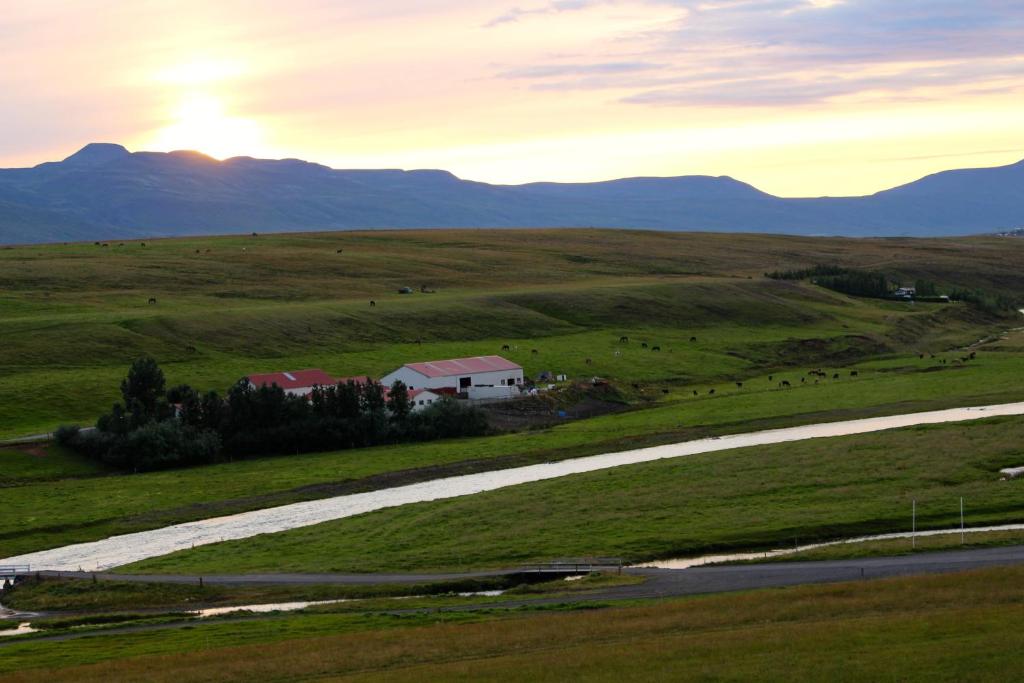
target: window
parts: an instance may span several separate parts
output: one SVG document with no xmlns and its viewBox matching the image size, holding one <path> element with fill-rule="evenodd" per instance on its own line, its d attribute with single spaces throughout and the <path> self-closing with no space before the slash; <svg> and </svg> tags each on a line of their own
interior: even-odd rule
<svg viewBox="0 0 1024 683">
<path fill-rule="evenodd" d="M 507 383 L 510 387 L 511 386 L 515 385 L 516 381 L 517 380 L 513 377 L 509 377 L 511 378 L 508 378 Z"/>
<path fill-rule="evenodd" d="M 460 377 L 459 380 L 459 389 L 466 389 L 470 387 L 472 382 L 472 377 Z"/>
<path fill-rule="evenodd" d="M 424 400 L 420 399 L 422 400 L 419 400 L 419 405 L 424 405 Z"/>
</svg>

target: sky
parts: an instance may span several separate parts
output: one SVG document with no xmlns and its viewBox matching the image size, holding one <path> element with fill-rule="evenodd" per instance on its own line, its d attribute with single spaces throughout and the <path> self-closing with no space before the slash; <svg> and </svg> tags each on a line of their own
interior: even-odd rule
<svg viewBox="0 0 1024 683">
<path fill-rule="evenodd" d="M 1020 0 L 293 0 L 0 0 L 0 167 L 19 167 L 64 158 L 88 142 L 117 142 L 136 152 L 196 149 L 213 156 L 297 157 L 341 168 L 443 168 L 464 178 L 499 183 L 596 180 L 643 175 L 729 175 L 781 196 L 853 195 L 874 192 L 944 169 L 1008 164 L 1024 159 L 1024 7 Z"/>
</svg>

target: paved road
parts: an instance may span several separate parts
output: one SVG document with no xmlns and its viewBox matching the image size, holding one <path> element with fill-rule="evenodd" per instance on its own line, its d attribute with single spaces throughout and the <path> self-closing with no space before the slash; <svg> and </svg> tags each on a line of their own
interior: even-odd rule
<svg viewBox="0 0 1024 683">
<path fill-rule="evenodd" d="M 957 572 L 988 567 L 1024 564 L 1024 546 L 1003 547 L 958 551 L 924 553 L 906 556 L 813 562 L 789 562 L 680 569 L 629 568 L 626 572 L 647 577 L 643 584 L 613 587 L 592 592 L 540 598 L 526 598 L 477 604 L 423 609 L 393 610 L 397 613 L 432 611 L 465 611 L 486 609 L 530 607 L 557 604 L 606 603 L 615 601 L 653 599 L 799 585 L 875 579 L 900 576 Z M 487 577 L 520 573 L 520 568 L 493 572 L 473 572 L 458 574 L 317 574 L 227 575 L 204 577 L 204 582 L 224 584 L 276 584 L 280 585 L 325 584 L 361 585 L 391 583 L 421 583 Z M 99 580 L 112 580 L 198 582 L 197 576 L 169 576 L 96 574 Z M 195 625 L 194 620 L 164 624 L 118 627 L 102 631 L 107 634 L 132 633 L 156 630 L 176 629 Z M 32 636 L 32 640 L 57 641 L 90 636 L 96 632 L 54 634 L 49 636 Z M 92 574 L 75 572 L 53 573 L 46 574 L 91 580 Z M 0 639 L 0 648 L 24 640 L 19 638 Z M 218 623 L 245 619 L 239 618 L 218 619 Z"/>
<path fill-rule="evenodd" d="M 735 591 L 804 584 L 870 579 L 907 575 L 951 572 L 1000 565 L 1024 564 L 1024 545 L 941 552 L 924 552 L 912 555 L 844 560 L 766 563 L 692 567 L 687 569 L 625 568 L 623 572 L 648 577 L 643 584 L 617 587 L 596 593 L 559 599 L 572 600 L 652 598 Z M 534 571 L 520 567 L 501 570 L 435 574 L 422 573 L 356 574 L 304 574 L 296 573 L 228 575 L 210 575 L 201 577 L 204 583 L 214 585 L 345 585 L 423 584 L 530 574 Z M 154 583 L 176 583 L 199 584 L 199 575 L 157 575 L 43 571 L 42 576 L 71 578 Z"/>
<path fill-rule="evenodd" d="M 469 495 L 517 485 L 627 465 L 732 449 L 813 439 L 869 433 L 918 425 L 968 421 L 1003 415 L 1024 415 L 1024 402 L 1016 403 L 935 411 L 807 425 L 701 439 L 680 443 L 431 480 L 397 487 L 297 503 L 186 523 L 2 559 L 0 565 L 27 564 L 39 569 L 100 571 L 198 546 L 308 526 L 392 507 Z"/>
</svg>

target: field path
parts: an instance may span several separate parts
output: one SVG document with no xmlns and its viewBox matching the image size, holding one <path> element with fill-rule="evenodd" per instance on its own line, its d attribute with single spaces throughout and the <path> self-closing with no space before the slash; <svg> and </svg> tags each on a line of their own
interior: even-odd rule
<svg viewBox="0 0 1024 683">
<path fill-rule="evenodd" d="M 724 436 L 535 465 L 445 478 L 392 488 L 286 505 L 186 523 L 2 559 L 0 565 L 30 565 L 32 570 L 81 571 L 100 571 L 202 545 L 284 531 L 408 504 L 459 497 L 521 484 L 628 465 L 711 452 L 820 438 L 854 435 L 920 425 L 967 421 L 999 416 L 1024 415 L 1024 402 L 1007 404 L 962 408 L 826 423 Z"/>
</svg>

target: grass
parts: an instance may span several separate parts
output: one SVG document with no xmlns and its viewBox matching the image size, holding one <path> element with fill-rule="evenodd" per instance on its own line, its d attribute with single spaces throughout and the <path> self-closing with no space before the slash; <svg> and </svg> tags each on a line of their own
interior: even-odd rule
<svg viewBox="0 0 1024 683">
<path fill-rule="evenodd" d="M 454 467 L 453 473 L 522 464 L 685 440 L 706 435 L 970 404 L 993 403 L 1024 398 L 1016 376 L 1020 361 L 1014 354 L 981 354 L 975 365 L 931 371 L 935 361 L 908 356 L 862 370 L 860 376 L 816 385 L 799 385 L 784 392 L 765 376 L 749 378 L 743 389 L 717 383 L 718 393 L 710 397 L 704 384 L 699 398 L 679 389 L 652 407 L 570 423 L 543 430 L 474 439 L 251 460 L 190 469 L 136 475 L 75 477 L 72 469 L 62 481 L 27 482 L 3 490 L 5 514 L 0 519 L 0 555 L 7 556 L 176 523 L 367 488 L 395 485 L 399 480 L 367 480 L 388 473 L 441 465 Z M 417 475 L 422 478 L 442 474 L 428 470 Z M 342 484 L 346 489 L 324 487 L 325 483 Z M 63 502 L 58 508 L 47 503 L 55 498 Z"/>
<path fill-rule="evenodd" d="M 969 525 L 1024 521 L 1024 481 L 1000 481 L 998 469 L 1021 462 L 1024 418 L 1000 418 L 974 423 L 930 426 L 713 453 L 628 466 L 506 488 L 455 499 L 408 505 L 294 530 L 200 547 L 122 567 L 126 572 L 207 574 L 272 571 L 299 572 L 414 570 L 501 567 L 568 556 L 613 556 L 635 561 L 744 549 L 769 549 L 788 542 L 804 543 L 909 529 L 911 500 L 916 498 L 918 528 L 946 528 L 959 523 L 959 497 L 965 497 Z"/>
<path fill-rule="evenodd" d="M 793 360 L 795 350 L 850 360 L 878 350 L 921 346 L 938 351 L 992 332 L 995 321 L 968 314 L 959 306 L 909 306 L 854 300 L 804 284 L 763 280 L 762 271 L 825 262 L 886 269 L 895 275 L 921 276 L 953 285 L 983 287 L 1017 296 L 1024 294 L 1018 245 L 995 239 L 933 240 L 850 240 L 586 230 L 460 231 L 301 234 L 158 240 L 102 248 L 84 244 L 11 247 L 0 252 L 0 438 L 51 431 L 61 422 L 91 422 L 117 398 L 117 383 L 131 359 L 148 352 L 167 368 L 170 382 L 222 390 L 243 374 L 319 365 L 339 375 L 382 374 L 409 360 L 499 351 L 504 342 L 520 343 L 520 359 L 531 374 L 550 369 L 580 376 L 598 373 L 625 381 L 707 381 L 751 374 L 751 368 Z M 612 355 L 612 343 L 622 334 L 653 340 L 675 353 Z M 438 293 L 399 296 L 398 286 L 426 284 Z M 693 333 L 702 340 L 695 347 L 687 341 Z M 525 351 L 540 346 L 539 358 Z"/>
<path fill-rule="evenodd" d="M 1011 530 L 987 532 L 965 533 L 962 541 L 960 532 L 927 536 L 918 536 L 913 540 L 909 538 L 857 542 L 806 550 L 758 561 L 779 562 L 802 561 L 837 560 L 906 555 L 922 552 L 983 548 L 1024 544 L 1024 530 Z"/>
<path fill-rule="evenodd" d="M 23 485 L 30 483 L 49 482 L 69 478 L 82 478 L 110 473 L 101 466 L 94 462 L 54 444 L 0 448 L 0 488 Z"/>
<path fill-rule="evenodd" d="M 6 682 L 73 680 L 81 682 L 114 680 L 187 681 L 414 680 L 751 680 L 1002 680 L 1017 667 L 1017 646 L 1024 616 L 1020 586 L 1024 570 L 1016 566 L 939 576 L 905 577 L 868 582 L 800 587 L 662 601 L 637 606 L 576 611 L 452 612 L 399 615 L 369 614 L 299 614 L 231 622 L 196 624 L 186 629 L 102 635 L 53 644 L 28 640 L 3 647 L 0 668 Z"/>
</svg>

